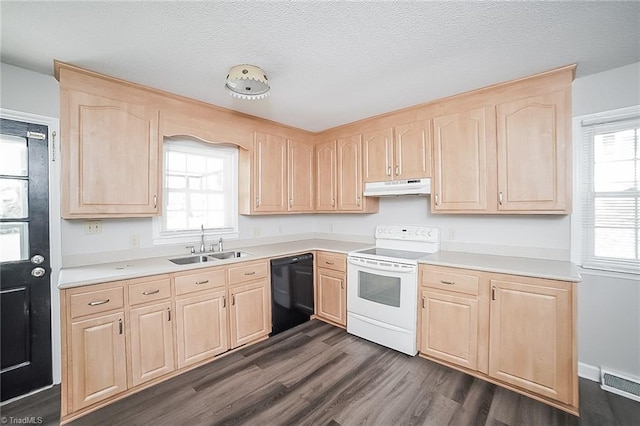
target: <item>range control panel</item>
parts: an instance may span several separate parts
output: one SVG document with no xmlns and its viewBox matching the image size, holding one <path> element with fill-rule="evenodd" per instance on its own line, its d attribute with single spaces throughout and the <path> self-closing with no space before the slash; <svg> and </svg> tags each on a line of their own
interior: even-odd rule
<svg viewBox="0 0 640 426">
<path fill-rule="evenodd" d="M 439 243 L 439 229 L 437 228 L 413 225 L 413 226 L 389 225 L 385 226 L 376 226 L 375 239 L 413 241 Z"/>
</svg>

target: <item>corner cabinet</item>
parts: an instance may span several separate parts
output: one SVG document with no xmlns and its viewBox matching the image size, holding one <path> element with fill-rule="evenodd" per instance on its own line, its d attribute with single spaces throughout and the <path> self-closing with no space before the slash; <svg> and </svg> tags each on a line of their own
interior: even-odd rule
<svg viewBox="0 0 640 426">
<path fill-rule="evenodd" d="M 323 212 L 373 213 L 378 211 L 378 198 L 363 197 L 362 160 L 362 136 L 358 134 L 318 144 L 315 148 L 316 196 L 316 211 Z"/>
<path fill-rule="evenodd" d="M 240 210 L 241 214 L 268 214 L 310 212 L 314 211 L 314 192 L 315 188 L 313 176 L 314 149 L 312 144 L 302 141 L 262 132 L 255 132 L 252 152 L 241 152 L 241 171 Z"/>
<path fill-rule="evenodd" d="M 62 217 L 68 219 L 78 218 L 143 217 L 154 216 L 160 213 L 159 204 L 161 163 L 160 159 L 161 145 L 158 134 L 159 109 L 152 106 L 128 102 L 122 92 L 114 91 L 111 96 L 98 95 L 74 89 L 73 73 L 60 71 L 61 101 L 62 207 Z"/>
</svg>

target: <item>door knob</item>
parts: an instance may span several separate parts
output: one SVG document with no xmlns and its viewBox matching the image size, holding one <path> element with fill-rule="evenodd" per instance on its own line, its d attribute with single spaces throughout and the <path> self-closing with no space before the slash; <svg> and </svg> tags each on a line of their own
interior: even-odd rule
<svg viewBox="0 0 640 426">
<path fill-rule="evenodd" d="M 44 256 L 40 255 L 41 254 L 37 254 L 30 258 L 31 263 L 36 264 L 41 264 L 43 263 L 45 259 Z"/>
<path fill-rule="evenodd" d="M 45 275 L 45 269 L 41 267 L 36 267 L 31 271 L 31 275 L 35 277 L 41 277 Z"/>
</svg>

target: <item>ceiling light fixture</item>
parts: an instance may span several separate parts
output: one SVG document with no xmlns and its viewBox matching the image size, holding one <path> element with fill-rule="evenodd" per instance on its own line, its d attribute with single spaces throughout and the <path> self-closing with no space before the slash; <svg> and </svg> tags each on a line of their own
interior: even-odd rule
<svg viewBox="0 0 640 426">
<path fill-rule="evenodd" d="M 260 99 L 268 96 L 270 88 L 266 74 L 262 69 L 256 66 L 244 64 L 232 67 L 229 71 L 226 81 L 226 87 L 232 96 L 244 99 Z"/>
</svg>

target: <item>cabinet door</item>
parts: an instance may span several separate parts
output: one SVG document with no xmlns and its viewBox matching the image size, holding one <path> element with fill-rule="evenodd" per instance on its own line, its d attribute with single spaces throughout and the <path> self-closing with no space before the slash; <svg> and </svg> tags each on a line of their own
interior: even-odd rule
<svg viewBox="0 0 640 426">
<path fill-rule="evenodd" d="M 487 211 L 488 166 L 487 133 L 486 125 L 488 113 L 484 108 L 471 111 L 434 118 L 434 156 L 433 191 L 431 199 L 433 211 Z"/>
<path fill-rule="evenodd" d="M 490 312 L 490 340 L 489 375 L 495 378 L 546 397 L 566 403 L 572 403 L 573 353 L 572 349 L 573 341 L 572 329 L 573 325 L 572 300 L 569 288 L 545 287 L 540 281 L 535 285 L 527 284 L 527 278 L 515 278 L 511 280 L 491 280 L 493 294 Z"/>
<path fill-rule="evenodd" d="M 337 139 L 337 158 L 338 174 L 337 178 L 338 188 L 337 192 L 338 196 L 338 202 L 337 209 L 343 211 L 362 211 L 362 151 L 361 135 L 357 135 L 349 137 Z"/>
<path fill-rule="evenodd" d="M 499 211 L 564 211 L 568 213 L 570 208 L 571 162 L 569 147 L 571 142 L 569 123 L 571 99 L 567 90 L 497 105 L 497 135 Z"/>
<path fill-rule="evenodd" d="M 159 176 L 159 151 L 161 147 L 158 138 L 158 110 L 76 91 L 64 90 L 62 94 L 61 120 L 62 138 L 62 217 L 67 218 L 115 217 L 132 217 L 153 216 L 158 214 Z"/>
<path fill-rule="evenodd" d="M 176 300 L 176 333 L 178 360 L 178 369 L 213 357 L 224 352 L 228 349 L 227 331 L 226 296 L 226 291 L 224 290 L 208 293 L 203 295 Z"/>
<path fill-rule="evenodd" d="M 254 153 L 254 179 L 253 184 L 255 200 L 255 212 L 287 212 L 287 140 L 282 137 L 256 132 L 255 136 Z"/>
<path fill-rule="evenodd" d="M 313 146 L 304 142 L 292 140 L 288 140 L 288 192 L 289 196 L 288 207 L 288 211 L 314 211 L 314 181 L 313 174 L 314 151 Z"/>
<path fill-rule="evenodd" d="M 117 313 L 83 321 L 72 322 L 71 327 L 71 354 L 68 364 L 71 374 L 72 411 L 76 411 L 127 390 L 126 354 L 125 350 L 124 313 Z"/>
<path fill-rule="evenodd" d="M 415 122 L 409 123 L 395 127 L 394 162 L 393 168 L 394 178 L 399 179 L 408 179 L 425 178 L 431 176 L 431 144 L 430 123 L 428 119 Z"/>
<path fill-rule="evenodd" d="M 342 326 L 346 326 L 346 274 L 319 268 L 317 276 L 317 315 Z"/>
<path fill-rule="evenodd" d="M 229 289 L 231 301 L 230 317 L 231 339 L 231 347 L 234 348 L 268 335 L 271 330 L 270 317 L 270 307 L 269 284 L 267 280 L 263 280 L 253 283 Z"/>
<path fill-rule="evenodd" d="M 393 135 L 392 128 L 385 129 L 369 132 L 363 134 L 363 168 L 364 182 L 373 182 L 391 180 L 393 177 Z"/>
<path fill-rule="evenodd" d="M 337 182 L 336 184 L 337 168 L 336 141 L 331 141 L 317 145 L 315 149 L 316 167 L 316 209 L 319 211 L 336 211 L 336 196 Z"/>
<path fill-rule="evenodd" d="M 175 369 L 174 358 L 174 345 L 171 308 L 171 302 L 167 302 L 159 304 L 130 310 L 130 341 L 132 385 L 135 386 L 168 373 Z"/>
<path fill-rule="evenodd" d="M 442 293 L 430 291 L 422 291 L 422 308 L 420 352 L 473 370 L 477 369 L 478 343 L 478 301 L 473 297 L 466 297 L 452 293 Z"/>
</svg>

